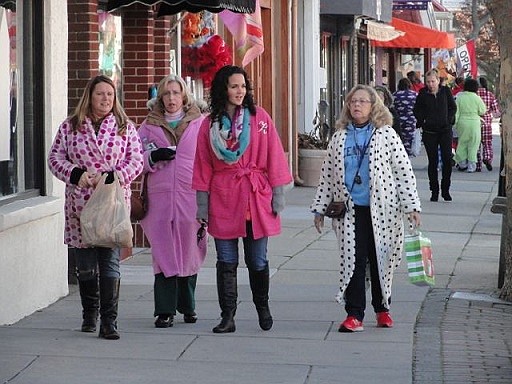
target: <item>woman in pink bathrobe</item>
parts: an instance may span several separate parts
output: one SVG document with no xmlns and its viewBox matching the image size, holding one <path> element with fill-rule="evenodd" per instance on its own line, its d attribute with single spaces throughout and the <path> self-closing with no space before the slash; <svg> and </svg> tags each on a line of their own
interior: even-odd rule
<svg viewBox="0 0 512 384">
<path fill-rule="evenodd" d="M 135 126 L 128 118 L 117 98 L 115 86 L 111 79 L 103 75 L 98 75 L 90 79 L 75 110 L 59 127 L 48 155 L 48 166 L 53 175 L 66 184 L 65 193 L 65 218 L 64 241 L 71 249 L 75 257 L 83 319 L 81 332 L 96 332 L 98 311 L 101 318 L 99 336 L 106 339 L 115 340 L 120 338 L 117 325 L 120 279 L 119 248 L 87 247 L 83 244 L 80 226 L 80 218 L 82 211 L 97 185 L 102 174 L 108 173 L 107 182 L 113 182 L 116 175 L 123 189 L 126 202 L 129 207 L 131 193 L 130 184 L 142 172 L 142 156 L 141 145 Z"/>
<path fill-rule="evenodd" d="M 207 245 L 205 237 L 198 240 L 197 233 L 200 226 L 195 217 L 196 205 L 195 191 L 191 189 L 193 164 L 199 128 L 203 118 L 184 82 L 179 76 L 169 75 L 160 81 L 157 91 L 157 98 L 150 112 L 138 131 L 143 144 L 144 154 L 144 175 L 147 179 L 149 209 L 141 224 L 151 245 L 154 275 L 155 327 L 162 328 L 173 326 L 173 319 L 177 311 L 183 314 L 185 323 L 195 323 L 197 319 L 195 308 L 195 293 L 197 274 L 205 259 Z"/>
<path fill-rule="evenodd" d="M 237 288 L 238 244 L 240 236 L 243 241 L 245 262 L 248 268 L 253 300 L 257 310 L 260 328 L 270 330 L 273 322 L 268 303 L 269 281 L 269 270 L 267 256 L 267 237 L 280 234 L 280 222 L 279 213 L 284 207 L 284 186 L 292 181 L 288 165 L 281 142 L 271 118 L 264 109 L 255 106 L 247 74 L 241 67 L 225 66 L 215 74 L 210 92 L 210 114 L 202 123 L 198 139 L 192 186 L 197 192 L 197 217 L 200 222 L 208 224 L 208 232 L 214 237 L 217 254 L 217 288 L 222 321 L 213 329 L 213 333 L 226 333 L 235 331 L 234 319 L 237 302 Z"/>
</svg>

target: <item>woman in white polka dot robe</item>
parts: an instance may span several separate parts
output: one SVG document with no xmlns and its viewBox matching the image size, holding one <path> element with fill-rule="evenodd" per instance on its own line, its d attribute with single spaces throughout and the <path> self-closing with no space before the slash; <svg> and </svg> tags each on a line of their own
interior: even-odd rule
<svg viewBox="0 0 512 384">
<path fill-rule="evenodd" d="M 332 224 L 337 236 L 341 260 L 340 292 L 337 297 L 340 303 L 344 303 L 348 316 L 340 325 L 339 332 L 362 331 L 366 304 L 365 295 L 368 264 L 372 291 L 372 305 L 376 314 L 378 327 L 393 327 L 393 321 L 389 313 L 393 272 L 400 263 L 404 236 L 404 218 L 406 214 L 412 226 L 419 226 L 421 207 L 416 185 L 416 179 L 406 151 L 399 137 L 391 126 L 392 117 L 372 87 L 357 84 L 347 95 L 341 118 L 337 123 L 337 130 L 330 143 L 323 163 L 318 188 L 310 210 L 315 213 L 314 222 L 319 233 L 324 225 L 324 215 L 330 201 L 344 201 L 348 209 L 342 219 L 334 219 Z"/>
</svg>

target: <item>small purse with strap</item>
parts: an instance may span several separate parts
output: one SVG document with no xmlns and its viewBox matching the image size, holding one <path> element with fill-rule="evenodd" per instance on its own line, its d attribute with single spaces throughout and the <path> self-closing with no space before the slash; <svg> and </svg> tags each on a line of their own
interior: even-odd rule
<svg viewBox="0 0 512 384">
<path fill-rule="evenodd" d="M 328 206 L 324 215 L 332 219 L 340 219 L 344 217 L 345 215 L 346 209 L 346 205 L 344 201 L 332 201 Z"/>
</svg>

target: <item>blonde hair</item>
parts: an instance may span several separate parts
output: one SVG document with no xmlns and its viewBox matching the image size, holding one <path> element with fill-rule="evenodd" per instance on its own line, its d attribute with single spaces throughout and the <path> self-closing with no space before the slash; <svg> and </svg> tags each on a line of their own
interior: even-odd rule
<svg viewBox="0 0 512 384">
<path fill-rule="evenodd" d="M 163 96 L 167 91 L 166 87 L 170 83 L 174 82 L 179 84 L 182 93 L 183 105 L 183 109 L 186 113 L 195 103 L 193 96 L 184 80 L 180 76 L 174 75 L 168 75 L 161 80 L 158 85 L 157 90 L 157 95 L 155 104 L 153 105 L 153 109 L 157 107 L 162 114 L 165 112 L 165 107 L 162 100 Z"/>
<path fill-rule="evenodd" d="M 377 128 L 387 125 L 391 126 L 393 119 L 389 109 L 384 104 L 373 88 L 366 85 L 358 84 L 352 88 L 345 98 L 345 102 L 343 106 L 340 118 L 336 123 L 336 129 L 341 130 L 346 129 L 347 126 L 353 122 L 353 120 L 349 106 L 355 92 L 362 90 L 367 92 L 369 96 L 372 105 L 369 118 L 370 123 Z"/>
<path fill-rule="evenodd" d="M 439 71 L 435 68 L 433 68 L 426 72 L 425 77 L 433 76 L 436 77 L 439 81 L 440 79 Z"/>
<path fill-rule="evenodd" d="M 118 99 L 115 85 L 111 79 L 104 75 L 99 75 L 89 80 L 84 91 L 74 112 L 68 117 L 73 131 L 77 131 L 84 122 L 86 117 L 92 118 L 91 101 L 93 92 L 97 84 L 102 83 L 107 83 L 114 89 L 114 100 L 113 107 L 111 111 L 113 113 L 117 123 L 118 128 L 117 133 L 122 136 L 126 130 L 129 119 Z"/>
</svg>

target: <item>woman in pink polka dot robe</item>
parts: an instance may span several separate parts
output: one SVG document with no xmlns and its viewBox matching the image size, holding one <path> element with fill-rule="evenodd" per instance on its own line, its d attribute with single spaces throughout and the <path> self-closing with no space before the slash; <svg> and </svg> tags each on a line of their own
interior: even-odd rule
<svg viewBox="0 0 512 384">
<path fill-rule="evenodd" d="M 77 273 L 83 310 L 83 321 L 81 331 L 86 332 L 95 332 L 99 308 L 101 319 L 99 336 L 108 339 L 119 339 L 117 328 L 117 313 L 120 277 L 119 264 L 119 249 L 114 249 L 97 247 L 85 248 L 81 240 L 80 223 L 80 214 L 95 188 L 102 174 L 108 173 L 107 183 L 112 180 L 115 172 L 124 190 L 126 202 L 129 207 L 131 194 L 130 183 L 141 173 L 143 165 L 142 146 L 134 125 L 129 119 L 117 99 L 115 85 L 108 77 L 101 75 L 93 78 L 89 81 L 75 111 L 59 127 L 48 156 L 48 166 L 54 176 L 66 183 L 65 196 L 65 219 L 64 242 L 73 248 L 76 259 Z"/>
</svg>

